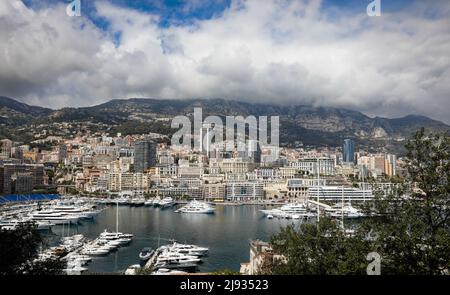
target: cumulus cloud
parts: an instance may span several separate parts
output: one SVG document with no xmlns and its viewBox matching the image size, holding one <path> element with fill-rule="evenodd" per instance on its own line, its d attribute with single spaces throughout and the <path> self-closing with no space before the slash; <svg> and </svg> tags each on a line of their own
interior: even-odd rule
<svg viewBox="0 0 450 295">
<path fill-rule="evenodd" d="M 103 31 L 85 17 L 67 17 L 63 4 L 32 10 L 17 0 L 0 1 L 0 94 L 19 98 L 27 102 L 52 107 L 93 105 L 113 98 L 142 97 L 173 98 L 199 98 L 217 97 L 267 103 L 298 104 L 344 107 L 359 110 L 369 115 L 388 116 L 400 116 L 412 113 L 423 114 L 450 123 L 448 112 L 450 105 L 450 6 L 449 2 L 417 3 L 391 13 L 386 12 L 380 17 L 368 17 L 364 11 L 357 13 L 326 7 L 318 0 L 232 1 L 231 6 L 212 18 L 160 27 L 158 16 L 101 1 L 95 3 L 97 15 L 109 21 L 108 31 Z"/>
</svg>

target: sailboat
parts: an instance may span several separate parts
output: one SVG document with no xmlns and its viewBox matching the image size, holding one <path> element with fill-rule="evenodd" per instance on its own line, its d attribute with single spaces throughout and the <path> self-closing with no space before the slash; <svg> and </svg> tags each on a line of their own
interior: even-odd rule
<svg viewBox="0 0 450 295">
<path fill-rule="evenodd" d="M 133 237 L 133 234 L 127 234 L 119 232 L 119 204 L 117 200 L 116 205 L 116 231 L 114 232 L 108 232 L 105 228 L 104 232 L 101 233 L 99 238 L 101 239 L 108 240 L 114 240 L 118 242 L 122 245 L 126 245 L 126 244 L 130 243 Z"/>
</svg>

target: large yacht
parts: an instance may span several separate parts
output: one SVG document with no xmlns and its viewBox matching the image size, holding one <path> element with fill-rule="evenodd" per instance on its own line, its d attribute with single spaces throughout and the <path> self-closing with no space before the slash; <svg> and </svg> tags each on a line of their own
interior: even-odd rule
<svg viewBox="0 0 450 295">
<path fill-rule="evenodd" d="M 97 215 L 98 215 L 99 211 L 93 210 L 91 209 L 93 208 L 75 206 L 63 205 L 58 205 L 51 208 L 55 211 L 58 211 L 64 213 L 76 215 L 81 218 L 85 219 L 89 219 L 93 218 Z"/>
<path fill-rule="evenodd" d="M 59 212 L 61 211 L 47 210 L 43 210 L 41 211 L 36 211 L 30 214 L 31 219 L 37 221 L 48 221 L 56 225 L 61 224 L 67 224 L 71 223 L 76 224 L 80 218 L 80 216 L 74 214 Z"/>
<path fill-rule="evenodd" d="M 122 238 L 126 238 L 130 239 L 133 238 L 133 234 L 126 234 L 119 232 L 108 232 L 105 228 L 104 232 L 101 233 L 99 237 L 101 239 L 110 240 L 114 240 Z"/>
<path fill-rule="evenodd" d="M 188 203 L 188 204 L 181 208 L 175 211 L 175 212 L 184 213 L 188 213 L 207 214 L 213 214 L 215 209 L 208 204 L 204 202 L 196 201 L 192 201 Z"/>
<path fill-rule="evenodd" d="M 342 205 L 343 204 L 338 204 L 334 205 L 331 209 L 327 210 L 327 213 L 332 217 L 337 218 L 341 218 L 343 217 L 348 219 L 352 219 L 364 217 L 365 215 L 362 211 L 358 209 L 353 207 L 350 203 L 349 203 Z"/>
<path fill-rule="evenodd" d="M 173 263 L 177 264 L 190 263 L 198 263 L 202 260 L 196 256 L 192 255 L 188 255 L 176 252 L 168 251 L 166 251 L 158 256 L 157 261 L 157 263 Z"/>
<path fill-rule="evenodd" d="M 169 245 L 163 246 L 160 248 L 163 250 L 167 250 L 173 252 L 197 256 L 202 256 L 206 254 L 209 250 L 208 248 L 196 246 L 197 245 L 182 244 L 175 242 L 174 243 Z"/>
<path fill-rule="evenodd" d="M 269 216 L 283 218 L 294 218 L 292 219 L 305 218 L 312 217 L 313 213 L 309 212 L 308 208 L 307 207 L 304 203 L 291 203 L 283 205 L 279 208 L 266 210 L 260 210 L 265 216 Z"/>
</svg>

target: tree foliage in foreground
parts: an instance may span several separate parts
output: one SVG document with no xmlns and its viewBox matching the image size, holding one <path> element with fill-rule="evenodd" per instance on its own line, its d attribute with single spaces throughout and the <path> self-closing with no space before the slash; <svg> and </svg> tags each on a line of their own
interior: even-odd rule
<svg viewBox="0 0 450 295">
<path fill-rule="evenodd" d="M 0 275 L 14 275 L 18 274 L 39 275 L 44 275 L 61 274 L 65 264 L 64 262 L 58 259 L 50 259 L 39 261 L 34 261 L 38 256 L 39 245 L 44 241 L 33 223 L 25 223 L 20 225 L 15 230 L 0 230 Z"/>
<path fill-rule="evenodd" d="M 262 274 L 365 274 L 368 263 L 365 258 L 369 252 L 378 252 L 381 256 L 381 274 L 449 274 L 450 264 L 450 186 L 449 172 L 450 168 L 450 136 L 446 134 L 426 134 L 422 128 L 407 142 L 407 169 L 408 173 L 405 184 L 394 193 L 385 197 L 377 196 L 367 209 L 373 215 L 362 222 L 354 235 L 345 234 L 339 221 L 322 218 L 319 224 L 303 224 L 297 229 L 291 226 L 282 229 L 280 233 L 271 238 L 271 244 L 275 255 L 284 259 L 267 259 L 261 268 Z"/>
</svg>

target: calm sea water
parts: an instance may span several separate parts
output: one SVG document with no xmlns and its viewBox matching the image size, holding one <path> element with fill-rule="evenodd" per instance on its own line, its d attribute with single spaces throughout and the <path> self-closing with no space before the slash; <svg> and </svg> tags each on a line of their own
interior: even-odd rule
<svg viewBox="0 0 450 295">
<path fill-rule="evenodd" d="M 134 239 L 130 245 L 111 253 L 107 256 L 95 258 L 89 265 L 89 272 L 116 272 L 125 270 L 128 266 L 139 263 L 138 255 L 141 249 L 145 247 L 156 248 L 160 245 L 169 243 L 170 238 L 179 242 L 199 245 L 209 248 L 209 254 L 199 266 L 199 271 L 212 271 L 226 268 L 238 271 L 241 263 L 249 261 L 249 241 L 255 239 L 268 240 L 271 235 L 279 232 L 280 228 L 292 223 L 292 220 L 273 219 L 269 220 L 263 217 L 259 210 L 263 207 L 254 205 L 232 206 L 222 206 L 218 205 L 215 214 L 208 215 L 204 214 L 182 214 L 174 212 L 176 208 L 164 209 L 149 207 L 141 207 L 119 206 L 119 232 L 134 234 Z M 52 244 L 59 240 L 61 236 L 65 236 L 80 233 L 91 239 L 95 239 L 104 230 L 115 231 L 116 223 L 116 206 L 111 206 L 102 211 L 93 221 L 83 221 L 80 225 L 68 227 L 57 226 L 53 228 L 52 233 L 48 235 L 49 243 Z"/>
</svg>

